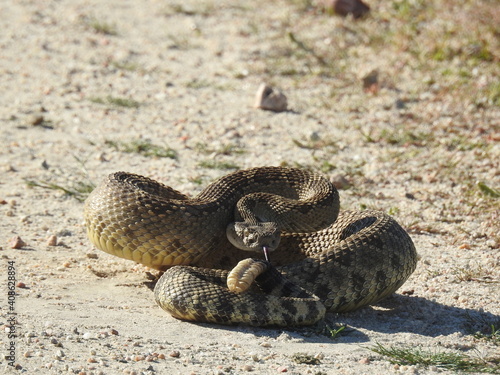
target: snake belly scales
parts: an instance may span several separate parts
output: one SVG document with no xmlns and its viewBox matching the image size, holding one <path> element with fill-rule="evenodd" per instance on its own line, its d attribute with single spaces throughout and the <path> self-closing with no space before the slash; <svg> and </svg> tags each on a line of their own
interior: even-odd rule
<svg viewBox="0 0 500 375">
<path fill-rule="evenodd" d="M 195 197 L 190 197 L 147 177 L 121 172 L 111 174 L 86 200 L 84 212 L 88 236 L 96 247 L 106 252 L 164 271 L 154 290 L 156 302 L 173 316 L 185 320 L 226 324 L 241 323 L 256 326 L 292 326 L 313 324 L 324 318 L 326 312 L 347 312 L 378 301 L 396 291 L 416 269 L 417 255 L 413 242 L 405 230 L 391 217 L 379 211 L 339 211 L 339 193 L 326 178 L 307 170 L 279 167 L 259 167 L 231 173 L 215 181 Z M 269 253 L 269 261 L 265 260 L 263 251 L 250 252 L 237 248 L 228 237 L 228 225 L 239 220 L 249 220 L 256 224 L 269 221 L 277 223 L 280 232 L 279 245 Z"/>
</svg>

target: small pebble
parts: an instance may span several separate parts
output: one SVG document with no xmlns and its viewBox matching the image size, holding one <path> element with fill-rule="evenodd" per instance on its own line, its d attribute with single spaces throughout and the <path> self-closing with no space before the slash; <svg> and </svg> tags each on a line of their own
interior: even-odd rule
<svg viewBox="0 0 500 375">
<path fill-rule="evenodd" d="M 18 282 L 16 285 L 16 287 L 21 288 L 26 288 L 26 284 L 22 282 Z"/>
<path fill-rule="evenodd" d="M 288 371 L 287 367 L 283 366 L 279 366 L 277 369 L 277 372 L 286 372 Z"/>
<path fill-rule="evenodd" d="M 335 187 L 336 188 L 340 190 L 349 188 L 351 185 L 351 184 L 346 178 L 346 177 L 341 174 L 338 174 L 331 177 L 330 181 Z"/>
<path fill-rule="evenodd" d="M 366 4 L 360 0 L 323 0 L 320 4 L 329 12 L 333 11 L 337 15 L 345 17 L 351 14 L 355 20 L 366 15 L 370 11 L 370 7 Z"/>
<path fill-rule="evenodd" d="M 279 91 L 275 90 L 271 87 L 263 83 L 259 88 L 256 94 L 254 106 L 256 108 L 277 112 L 281 112 L 287 110 L 287 99 L 285 95 Z"/>
<path fill-rule="evenodd" d="M 249 372 L 254 370 L 254 366 L 250 365 L 244 365 L 243 368 L 244 371 L 248 371 Z"/>
<path fill-rule="evenodd" d="M 20 222 L 23 223 L 30 224 L 31 222 L 31 221 L 29 216 L 23 216 L 20 218 Z"/>
<path fill-rule="evenodd" d="M 35 114 L 30 115 L 27 120 L 28 124 L 35 126 L 40 125 L 44 122 L 44 117 L 43 115 L 39 113 L 35 113 Z"/>
<path fill-rule="evenodd" d="M 369 358 L 366 357 L 359 360 L 360 365 L 361 364 L 370 364 L 371 362 Z"/>
<path fill-rule="evenodd" d="M 263 342 L 259 345 L 262 347 L 269 348 L 271 347 L 271 344 L 267 342 Z"/>
<path fill-rule="evenodd" d="M 57 236 L 53 235 L 51 235 L 47 240 L 47 246 L 57 246 Z"/>
<path fill-rule="evenodd" d="M 19 249 L 27 245 L 26 244 L 19 236 L 15 236 L 10 239 L 9 244 L 12 249 Z"/>
<path fill-rule="evenodd" d="M 378 92 L 379 88 L 379 79 L 378 81 L 379 72 L 376 68 L 364 76 L 362 78 L 363 85 L 363 89 L 365 92 L 374 94 Z"/>
<path fill-rule="evenodd" d="M 180 352 L 176 350 L 172 351 L 169 354 L 170 357 L 178 358 L 180 356 Z"/>
</svg>

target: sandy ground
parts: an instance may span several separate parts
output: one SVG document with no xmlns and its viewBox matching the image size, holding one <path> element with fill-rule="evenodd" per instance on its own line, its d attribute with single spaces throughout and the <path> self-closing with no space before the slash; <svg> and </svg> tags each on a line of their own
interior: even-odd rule
<svg viewBox="0 0 500 375">
<path fill-rule="evenodd" d="M 474 358 L 499 359 L 499 348 L 493 340 L 478 338 L 475 332 L 491 333 L 491 323 L 499 327 L 499 201 L 478 188 L 477 181 L 495 189 L 500 186 L 499 108 L 494 105 L 472 106 L 458 103 L 424 79 L 409 64 L 396 64 L 405 57 L 374 56 L 362 45 L 349 47 L 355 58 L 340 55 L 329 75 L 314 71 L 319 61 L 286 38 L 286 29 L 322 45 L 330 43 L 333 30 L 348 41 L 358 26 L 352 21 L 305 11 L 290 3 L 254 1 L 192 2 L 172 3 L 154 0 L 126 1 L 25 1 L 0 1 L 0 128 L 1 140 L 0 212 L 2 272 L 0 366 L 15 373 L 134 374 L 236 374 L 244 373 L 337 374 L 424 374 L 445 371 L 435 366 L 396 365 L 368 349 L 376 344 L 467 354 Z M 110 172 L 124 170 L 149 176 L 185 192 L 195 193 L 212 180 L 235 169 L 264 165 L 289 165 L 319 169 L 341 185 L 342 209 L 376 208 L 392 214 L 409 231 L 421 257 L 417 270 L 399 292 L 381 303 L 349 314 L 328 314 L 329 326 L 348 325 L 342 335 L 333 339 L 319 332 L 323 326 L 304 329 L 263 329 L 188 323 L 176 320 L 155 305 L 145 267 L 98 252 L 86 238 L 78 192 L 89 183 L 96 184 Z M 253 96 L 263 79 L 281 88 L 288 97 L 290 110 L 279 114 L 252 108 Z M 124 143 L 148 141 L 175 151 L 175 158 L 124 152 Z M 378 68 L 384 84 L 373 94 L 362 91 L 361 75 Z M 499 77 L 479 71 L 477 80 L 486 84 Z M 16 299 L 9 299 L 9 275 L 16 280 Z M 26 245 L 14 250 L 9 239 L 19 235 Z M 317 364 L 301 363 L 299 353 L 319 359 Z M 47 245 L 51 235 L 57 236 L 57 246 Z M 116 105 L 112 98 L 135 100 Z M 29 181 L 53 188 L 30 187 Z M 57 186 L 71 190 L 71 197 Z"/>
</svg>

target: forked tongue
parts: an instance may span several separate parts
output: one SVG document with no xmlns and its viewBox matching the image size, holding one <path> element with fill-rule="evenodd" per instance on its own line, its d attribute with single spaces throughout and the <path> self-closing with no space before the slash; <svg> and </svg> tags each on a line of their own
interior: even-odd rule
<svg viewBox="0 0 500 375">
<path fill-rule="evenodd" d="M 269 254 L 268 247 L 266 246 L 264 246 L 262 247 L 265 259 L 268 262 L 270 262 L 269 258 Z"/>
</svg>

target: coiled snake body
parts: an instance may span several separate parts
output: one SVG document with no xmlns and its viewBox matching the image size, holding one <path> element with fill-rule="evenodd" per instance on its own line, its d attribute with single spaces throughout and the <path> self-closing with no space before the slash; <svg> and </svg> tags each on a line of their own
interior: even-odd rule
<svg viewBox="0 0 500 375">
<path fill-rule="evenodd" d="M 278 167 L 262 167 L 235 172 L 217 180 L 193 198 L 145 177 L 121 172 L 110 175 L 104 183 L 92 192 L 85 204 L 85 219 L 88 235 L 93 244 L 101 250 L 161 270 L 166 270 L 155 287 L 155 299 L 160 306 L 179 319 L 227 324 L 242 323 L 259 326 L 274 325 L 286 326 L 312 324 L 323 318 L 326 311 L 344 312 L 374 303 L 396 291 L 414 271 L 417 261 L 416 250 L 408 234 L 389 216 L 377 211 L 339 212 L 338 193 L 328 180 L 309 171 Z M 270 261 L 264 259 L 269 253 Z"/>
</svg>

